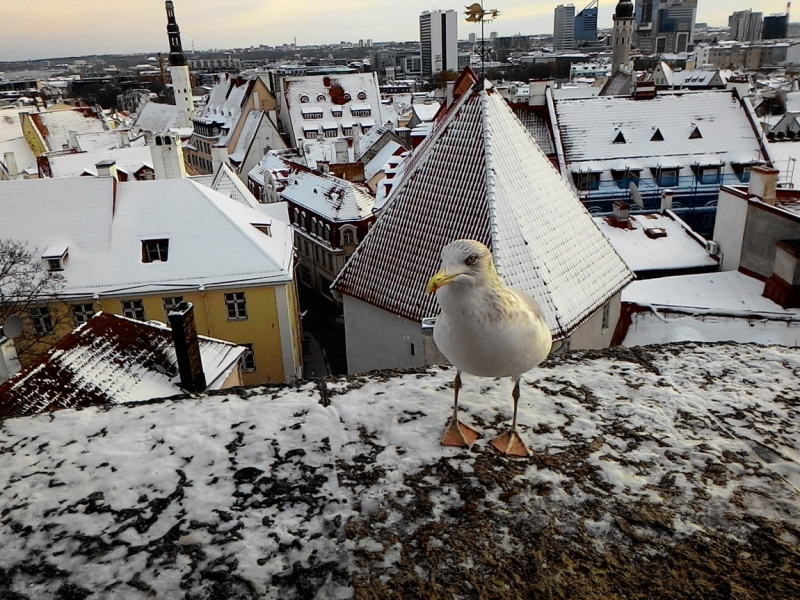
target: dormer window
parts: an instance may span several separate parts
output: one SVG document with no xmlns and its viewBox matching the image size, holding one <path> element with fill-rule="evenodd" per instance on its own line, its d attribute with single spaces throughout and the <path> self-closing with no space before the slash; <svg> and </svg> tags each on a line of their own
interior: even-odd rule
<svg viewBox="0 0 800 600">
<path fill-rule="evenodd" d="M 259 224 L 253 223 L 255 224 L 252 224 L 255 228 L 266 235 L 271 237 L 271 224 Z"/>
<path fill-rule="evenodd" d="M 325 95 L 321 94 L 317 96 L 316 100 L 319 102 L 325 102 L 326 98 Z"/>
<path fill-rule="evenodd" d="M 650 141 L 664 141 L 664 137 L 662 133 L 661 134 L 660 129 L 656 129 Z"/>
<path fill-rule="evenodd" d="M 613 142 L 613 144 L 625 144 L 626 140 L 622 132 L 623 131 L 619 131 Z"/>
<path fill-rule="evenodd" d="M 692 133 L 690 134 L 689 139 L 702 139 L 703 137 L 699 129 L 696 125 Z"/>
<path fill-rule="evenodd" d="M 360 91 L 357 96 L 359 100 L 366 100 L 367 96 L 365 92 L 364 91 Z"/>
<path fill-rule="evenodd" d="M 333 117 L 337 117 L 338 118 L 342 117 L 342 112 L 341 107 L 334 107 L 331 112 Z"/>
<path fill-rule="evenodd" d="M 44 261 L 48 271 L 52 272 L 63 271 L 65 266 L 68 255 L 68 246 L 56 245 L 54 246 L 49 246 L 42 255 L 42 260 Z"/>
<path fill-rule="evenodd" d="M 148 263 L 155 262 L 166 262 L 168 259 L 168 255 L 169 239 L 154 239 L 152 240 L 142 240 L 142 262 Z"/>
<path fill-rule="evenodd" d="M 351 137 L 353 134 L 353 130 L 352 126 L 348 127 L 344 127 L 342 128 L 343 134 L 344 136 Z"/>
<path fill-rule="evenodd" d="M 342 241 L 343 245 L 355 245 L 355 233 L 352 227 L 342 228 Z"/>
<path fill-rule="evenodd" d="M 308 96 L 304 94 L 300 96 L 300 102 L 303 103 L 308 103 L 310 100 L 309 96 Z"/>
<path fill-rule="evenodd" d="M 350 101 L 351 99 L 351 95 L 348 93 L 344 93 L 343 98 L 346 101 Z"/>
</svg>

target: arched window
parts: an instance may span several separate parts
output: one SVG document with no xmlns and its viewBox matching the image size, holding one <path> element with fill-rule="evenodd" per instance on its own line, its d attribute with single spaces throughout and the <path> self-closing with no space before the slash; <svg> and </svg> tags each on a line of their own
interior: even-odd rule
<svg viewBox="0 0 800 600">
<path fill-rule="evenodd" d="M 349 101 L 351 100 L 351 96 L 349 93 L 345 93 L 343 96 L 343 97 L 345 101 Z"/>
<path fill-rule="evenodd" d="M 328 242 L 330 242 L 330 227 L 326 224 L 324 227 L 324 239 Z"/>
<path fill-rule="evenodd" d="M 303 103 L 308 103 L 310 100 L 309 96 L 308 96 L 304 94 L 300 96 L 300 102 Z"/>
<path fill-rule="evenodd" d="M 165 145 L 171 145 L 172 141 L 170 136 L 166 136 L 165 135 L 164 140 Z"/>
<path fill-rule="evenodd" d="M 155 138 L 155 142 L 157 146 L 161 146 L 163 144 L 161 136 L 156 136 Z"/>
<path fill-rule="evenodd" d="M 343 245 L 353 245 L 355 242 L 354 233 L 351 228 L 343 229 Z"/>
<path fill-rule="evenodd" d="M 316 97 L 318 102 L 324 102 L 326 99 L 325 95 L 321 94 Z"/>
<path fill-rule="evenodd" d="M 366 100 L 367 96 L 365 92 L 364 91 L 360 91 L 357 96 L 359 100 Z"/>
</svg>

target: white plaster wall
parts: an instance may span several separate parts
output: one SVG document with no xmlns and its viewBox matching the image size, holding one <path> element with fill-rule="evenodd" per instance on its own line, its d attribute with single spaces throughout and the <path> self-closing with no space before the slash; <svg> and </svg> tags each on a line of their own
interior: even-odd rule
<svg viewBox="0 0 800 600">
<path fill-rule="evenodd" d="M 420 367 L 425 365 L 424 343 L 420 323 L 408 320 L 361 301 L 350 296 L 343 295 L 348 372 L 352 374 L 379 369 Z M 415 354 L 411 355 L 411 343 L 415 348 Z"/>
<path fill-rule="evenodd" d="M 621 291 L 609 300 L 610 306 L 608 328 L 603 329 L 602 322 L 603 307 L 602 306 L 582 325 L 574 332 L 570 338 L 570 349 L 600 349 L 609 347 L 620 317 L 621 307 Z"/>
<path fill-rule="evenodd" d="M 738 269 L 740 261 L 746 221 L 748 204 L 747 200 L 728 193 L 724 188 L 720 190 L 713 239 L 719 244 L 722 254 L 721 271 L 727 271 Z"/>
</svg>

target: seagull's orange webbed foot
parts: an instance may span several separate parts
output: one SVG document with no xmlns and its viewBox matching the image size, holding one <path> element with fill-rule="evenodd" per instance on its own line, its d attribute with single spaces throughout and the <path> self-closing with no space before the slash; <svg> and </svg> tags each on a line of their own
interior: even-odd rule
<svg viewBox="0 0 800 600">
<path fill-rule="evenodd" d="M 480 435 L 477 431 L 453 418 L 450 422 L 442 438 L 442 445 L 447 446 L 470 447 Z"/>
<path fill-rule="evenodd" d="M 515 429 L 511 429 L 497 437 L 491 441 L 491 445 L 499 452 L 504 455 L 519 458 L 525 458 L 530 456 L 530 452 L 518 433 Z"/>
</svg>

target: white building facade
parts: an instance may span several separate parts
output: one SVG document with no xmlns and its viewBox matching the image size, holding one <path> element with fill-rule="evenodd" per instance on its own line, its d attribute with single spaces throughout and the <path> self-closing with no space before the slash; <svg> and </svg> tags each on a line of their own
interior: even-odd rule
<svg viewBox="0 0 800 600">
<path fill-rule="evenodd" d="M 452 10 L 442 11 L 424 11 L 420 16 L 420 28 L 422 75 L 428 77 L 444 70 L 449 70 L 454 72 L 458 71 L 458 40 L 457 27 L 458 17 L 456 11 Z"/>
</svg>

